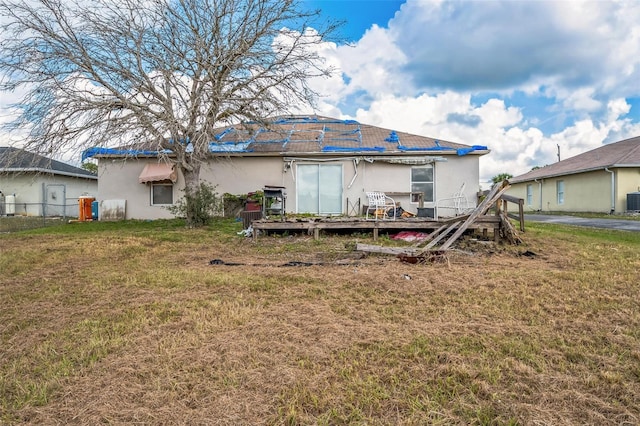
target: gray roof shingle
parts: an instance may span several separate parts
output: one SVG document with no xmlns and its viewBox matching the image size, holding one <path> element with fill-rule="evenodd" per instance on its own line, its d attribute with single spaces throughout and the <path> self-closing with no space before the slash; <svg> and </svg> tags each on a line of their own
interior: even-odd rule
<svg viewBox="0 0 640 426">
<path fill-rule="evenodd" d="M 510 182 L 515 183 L 539 179 L 572 174 L 613 167 L 640 167 L 640 136 L 637 137 L 606 145 L 561 161 L 556 163 L 539 168 L 510 179 Z"/>
<path fill-rule="evenodd" d="M 97 179 L 96 175 L 86 170 L 21 149 L 13 147 L 0 147 L 0 172 L 29 172 L 48 173 L 80 177 L 85 177 L 91 179 Z"/>
<path fill-rule="evenodd" d="M 412 151 L 444 151 L 471 148 L 467 145 L 439 140 L 364 124 L 351 120 L 343 120 L 314 116 L 294 116 L 275 119 L 266 127 L 256 123 L 244 123 L 219 129 L 216 143 L 220 145 L 246 144 L 246 151 L 265 153 L 297 153 L 378 151 L 388 153 Z"/>
</svg>

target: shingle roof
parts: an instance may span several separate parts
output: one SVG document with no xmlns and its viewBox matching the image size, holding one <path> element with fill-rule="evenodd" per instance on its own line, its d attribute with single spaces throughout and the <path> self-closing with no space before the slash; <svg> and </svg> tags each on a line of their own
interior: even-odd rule
<svg viewBox="0 0 640 426">
<path fill-rule="evenodd" d="M 26 172 L 49 173 L 93 179 L 97 179 L 96 175 L 86 170 L 24 150 L 13 147 L 0 147 L 0 172 Z"/>
<path fill-rule="evenodd" d="M 294 116 L 275 119 L 265 126 L 257 123 L 245 123 L 219 129 L 212 150 L 220 146 L 221 151 L 234 152 L 234 146 L 243 151 L 266 153 L 306 153 L 329 152 L 356 152 L 367 151 L 393 153 L 412 151 L 444 151 L 451 150 L 455 152 L 471 148 L 467 145 L 430 138 L 359 123 L 353 120 L 343 120 L 314 116 Z"/>
<path fill-rule="evenodd" d="M 522 175 L 516 176 L 509 181 L 515 183 L 537 179 L 566 175 L 613 167 L 640 167 L 640 136 L 637 137 L 606 145 L 547 166 L 536 169 Z"/>
<path fill-rule="evenodd" d="M 257 155 L 328 154 L 346 153 L 369 154 L 381 153 L 395 155 L 415 154 L 420 155 L 437 153 L 442 154 L 464 155 L 469 153 L 484 154 L 490 152 L 486 146 L 471 146 L 363 124 L 353 120 L 342 120 L 317 116 L 289 116 L 275 118 L 263 123 L 243 123 L 219 128 L 215 130 L 215 139 L 209 143 L 209 149 L 214 155 L 225 154 Z M 119 149 L 95 148 L 85 151 L 84 158 L 96 155 L 133 156 L 157 156 L 157 144 L 143 144 L 134 149 L 123 148 Z"/>
</svg>

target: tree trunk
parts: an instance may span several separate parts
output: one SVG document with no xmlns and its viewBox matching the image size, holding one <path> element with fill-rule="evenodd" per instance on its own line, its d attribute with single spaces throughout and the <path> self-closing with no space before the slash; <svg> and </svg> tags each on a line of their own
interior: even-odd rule
<svg viewBox="0 0 640 426">
<path fill-rule="evenodd" d="M 196 196 L 198 193 L 200 181 L 200 163 L 196 162 L 195 164 L 190 164 L 186 168 L 183 164 L 181 168 L 185 181 L 185 191 L 186 213 L 186 225 L 191 228 L 197 224 Z"/>
</svg>

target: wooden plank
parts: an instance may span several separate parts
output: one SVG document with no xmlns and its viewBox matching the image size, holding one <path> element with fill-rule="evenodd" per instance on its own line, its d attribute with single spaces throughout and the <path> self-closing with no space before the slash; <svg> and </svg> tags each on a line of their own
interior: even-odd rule
<svg viewBox="0 0 640 426">
<path fill-rule="evenodd" d="M 469 217 L 451 236 L 440 248 L 442 251 L 448 249 L 480 215 L 484 215 L 489 209 L 509 187 L 508 181 L 504 181 L 499 185 L 494 185 L 488 196 L 483 201 L 469 216 Z"/>
<path fill-rule="evenodd" d="M 519 228 L 521 232 L 525 232 L 524 209 L 524 199 L 511 196 L 507 194 L 502 194 L 501 199 L 511 202 L 518 205 L 519 213 L 518 211 Z"/>
<path fill-rule="evenodd" d="M 507 194 L 502 194 L 500 198 L 504 200 L 506 200 L 515 204 L 519 204 L 520 200 L 524 200 Z"/>
<path fill-rule="evenodd" d="M 434 238 L 448 226 L 448 224 L 443 224 L 443 225 L 433 231 L 423 240 L 419 241 L 412 245 L 413 248 L 416 248 L 424 244 L 426 244 Z"/>
<path fill-rule="evenodd" d="M 461 222 L 454 222 L 443 232 L 437 237 L 425 246 L 425 248 L 419 253 L 422 253 L 427 250 L 431 249 L 433 247 L 445 237 L 455 228 L 459 226 Z"/>
<path fill-rule="evenodd" d="M 386 254 L 396 255 L 401 254 L 411 254 L 415 251 L 410 248 L 394 247 L 387 247 L 357 243 L 356 246 L 356 250 L 359 251 Z"/>
</svg>

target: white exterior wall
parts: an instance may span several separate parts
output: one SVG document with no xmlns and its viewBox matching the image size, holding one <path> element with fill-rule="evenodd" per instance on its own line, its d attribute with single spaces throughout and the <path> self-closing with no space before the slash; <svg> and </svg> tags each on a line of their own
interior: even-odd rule
<svg viewBox="0 0 640 426">
<path fill-rule="evenodd" d="M 125 219 L 154 219 L 173 218 L 172 214 L 163 206 L 151 206 L 151 184 L 139 184 L 138 178 L 147 163 L 157 162 L 157 159 L 142 159 L 138 160 L 132 159 L 98 159 L 98 201 L 111 200 L 126 200 L 125 213 Z M 179 172 L 178 179 L 173 189 L 173 197 L 174 201 L 180 198 L 181 193 L 179 189 L 184 187 L 184 180 Z"/>
<path fill-rule="evenodd" d="M 407 193 L 411 191 L 411 166 L 376 161 L 372 163 L 365 161 L 360 157 L 355 169 L 353 156 L 348 158 L 332 157 L 322 157 L 321 161 L 297 160 L 290 164 L 279 157 L 237 157 L 215 160 L 201 168 L 200 179 L 214 185 L 218 194 L 227 193 L 241 195 L 261 190 L 265 186 L 284 186 L 287 192 L 286 212 L 297 213 L 296 186 L 297 164 L 341 164 L 343 180 L 342 209 L 343 215 L 348 213 L 347 198 L 352 206 L 360 199 L 361 208 L 367 203 L 365 192 L 369 191 L 400 192 Z M 154 159 L 127 160 L 99 158 L 99 177 L 98 200 L 126 199 L 126 219 L 157 219 L 174 217 L 166 208 L 151 205 L 151 193 L 150 184 L 138 184 L 138 178 L 146 163 L 158 161 Z M 445 155 L 446 161 L 434 162 L 434 196 L 436 200 L 450 197 L 460 190 L 461 185 L 465 183 L 465 194 L 471 203 L 475 205 L 479 184 L 479 155 Z M 418 205 L 410 202 L 409 195 L 394 195 L 394 199 L 406 210 L 416 213 Z M 178 172 L 178 179 L 174 186 L 174 201 L 182 197 L 183 177 Z M 425 203 L 425 207 L 435 207 L 435 202 Z"/>
<path fill-rule="evenodd" d="M 78 198 L 83 195 L 95 196 L 98 191 L 98 184 L 97 180 L 50 174 L 21 173 L 0 176 L 0 190 L 5 195 L 15 194 L 15 215 L 43 216 L 43 203 L 46 199 L 46 216 L 65 216 L 77 217 L 79 213 Z"/>
</svg>

